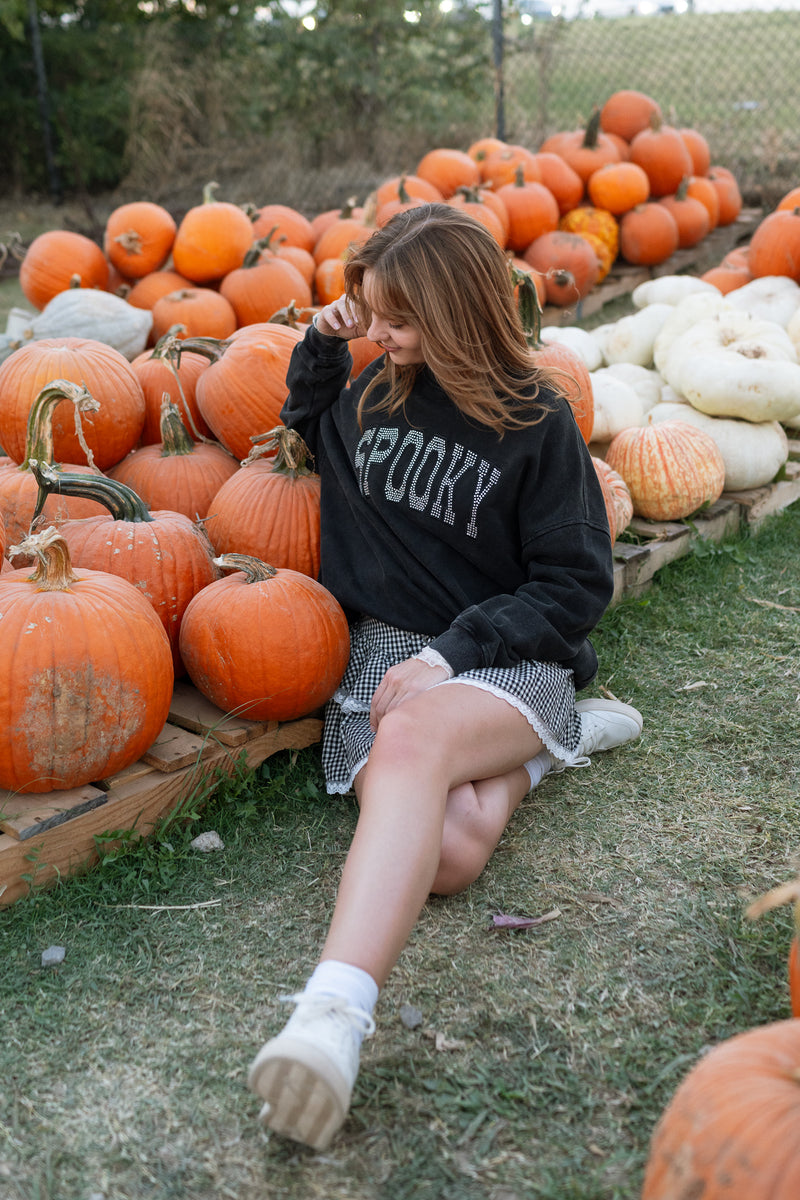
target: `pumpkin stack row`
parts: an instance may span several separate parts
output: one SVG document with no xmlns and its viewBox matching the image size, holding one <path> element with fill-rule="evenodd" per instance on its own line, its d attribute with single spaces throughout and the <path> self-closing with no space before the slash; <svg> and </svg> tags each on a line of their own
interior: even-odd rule
<svg viewBox="0 0 800 1200">
<path fill-rule="evenodd" d="M 341 674 L 348 654 L 347 622 L 338 604 L 316 579 L 319 563 L 319 481 L 306 464 L 304 448 L 292 431 L 274 425 L 284 395 L 287 360 L 300 332 L 272 324 L 248 327 L 228 343 L 202 341 L 202 354 L 172 335 L 132 362 L 103 342 L 74 338 L 38 339 L 16 350 L 0 367 L 0 438 L 8 454 L 0 463 L 0 525 L 4 555 L 0 586 L 0 650 L 7 664 L 0 700 L 6 718 L 0 736 L 0 786 L 17 791 L 58 791 L 106 779 L 137 759 L 156 740 L 169 714 L 174 679 L 186 673 L 214 704 L 256 719 L 292 720 L 327 701 Z"/>
</svg>

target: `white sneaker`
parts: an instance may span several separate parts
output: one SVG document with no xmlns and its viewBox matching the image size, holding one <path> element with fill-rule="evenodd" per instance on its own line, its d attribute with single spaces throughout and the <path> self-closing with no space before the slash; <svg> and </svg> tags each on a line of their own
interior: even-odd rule
<svg viewBox="0 0 800 1200">
<path fill-rule="evenodd" d="M 295 1002 L 296 1008 L 283 1030 L 264 1045 L 252 1063 L 248 1075 L 248 1087 L 265 1101 L 259 1117 L 263 1123 L 276 1132 L 319 1150 L 325 1149 L 346 1118 L 357 1073 L 362 1039 L 375 1031 L 374 1022 L 369 1014 L 348 1004 L 342 997 L 321 994 L 308 996 L 302 993 L 286 998 Z"/>
<path fill-rule="evenodd" d="M 574 706 L 581 715 L 581 740 L 578 748 L 580 755 L 588 757 L 596 751 L 604 751 L 612 749 L 634 740 L 640 736 L 643 726 L 643 716 L 632 706 L 619 701 L 594 698 L 580 701 Z"/>
<path fill-rule="evenodd" d="M 576 702 L 575 709 L 581 716 L 581 737 L 576 751 L 577 757 L 571 764 L 552 756 L 553 765 L 551 769 L 553 773 L 561 773 L 569 767 L 590 767 L 592 753 L 612 749 L 634 740 L 640 736 L 643 726 L 643 718 L 637 709 L 620 701 L 594 698 Z"/>
</svg>

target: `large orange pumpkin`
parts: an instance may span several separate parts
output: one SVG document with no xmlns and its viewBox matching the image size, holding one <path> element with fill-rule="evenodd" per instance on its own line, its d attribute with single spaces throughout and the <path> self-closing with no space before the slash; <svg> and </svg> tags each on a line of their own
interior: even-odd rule
<svg viewBox="0 0 800 1200">
<path fill-rule="evenodd" d="M 613 133 L 630 143 L 639 132 L 648 127 L 653 116 L 661 118 L 661 108 L 657 101 L 643 92 L 633 89 L 620 89 L 611 94 L 602 106 L 600 116 L 600 127 L 606 133 Z"/>
<path fill-rule="evenodd" d="M 748 266 L 753 278 L 768 276 L 787 276 L 800 284 L 800 206 L 793 209 L 777 210 L 766 216 L 756 228 L 750 241 L 748 252 Z"/>
<path fill-rule="evenodd" d="M 290 245 L 301 248 L 310 253 L 313 248 L 315 237 L 310 220 L 293 207 L 273 202 L 264 206 L 258 210 L 252 222 L 252 234 L 255 241 L 271 235 L 276 243 L 283 241 Z"/>
<path fill-rule="evenodd" d="M 600 272 L 600 263 L 595 251 L 588 241 L 578 235 L 564 231 L 558 230 L 541 235 L 526 248 L 522 256 L 544 279 L 548 304 L 562 307 L 576 305 L 596 285 Z"/>
<path fill-rule="evenodd" d="M 201 527 L 186 516 L 173 510 L 150 510 L 137 494 L 120 482 L 107 477 L 60 472 L 44 465 L 33 468 L 41 489 L 73 497 L 82 496 L 95 500 L 107 510 L 102 516 L 65 521 L 60 527 L 74 564 L 92 570 L 105 571 L 129 581 L 151 605 L 167 636 L 176 677 L 184 672 L 178 649 L 180 626 L 186 607 L 195 594 L 218 577 L 212 558 L 212 549 Z"/>
<path fill-rule="evenodd" d="M 647 201 L 622 215 L 620 219 L 620 254 L 629 264 L 654 266 L 665 261 L 677 250 L 679 242 L 678 226 L 674 216 L 667 208 L 656 201 Z"/>
<path fill-rule="evenodd" d="M 173 264 L 176 271 L 194 283 L 203 285 L 219 280 L 230 271 L 240 266 L 254 238 L 251 220 L 243 209 L 231 202 L 213 200 L 216 184 L 209 184 L 204 191 L 203 202 L 189 210 L 179 223 L 172 249 Z"/>
<path fill-rule="evenodd" d="M 474 187 L 481 182 L 481 174 L 478 164 L 466 151 L 443 147 L 437 147 L 426 153 L 419 162 L 414 173 L 436 188 L 447 201 L 461 186 Z"/>
<path fill-rule="evenodd" d="M 38 309 L 43 309 L 53 297 L 71 286 L 106 289 L 109 275 L 108 263 L 102 249 L 91 239 L 79 233 L 65 230 L 50 230 L 34 238 L 25 254 L 19 270 L 19 285 L 26 299 Z"/>
<path fill-rule="evenodd" d="M 0 787 L 17 792 L 44 792 L 78 787 L 107 778 L 133 763 L 153 744 L 167 722 L 173 689 L 173 667 L 167 636 L 151 605 L 132 584 L 112 574 L 72 567 L 65 539 L 53 527 L 26 539 L 19 547 L 24 556 L 34 556 L 38 566 L 1 574 L 0 583 L 0 656 L 14 668 L 0 673 Z"/>
<path fill-rule="evenodd" d="M 24 456 L 28 417 L 32 404 L 42 388 L 55 379 L 70 381 L 85 387 L 100 406 L 82 424 L 82 438 L 75 431 L 74 414 L 67 405 L 61 405 L 53 414 L 52 425 L 55 460 L 78 464 L 88 463 L 87 446 L 99 470 L 106 470 L 124 457 L 138 442 L 145 420 L 145 402 L 142 388 L 130 362 L 117 350 L 103 342 L 82 338 L 64 337 L 34 340 L 23 345 L 0 365 L 0 443 L 11 457 L 20 462 Z"/>
<path fill-rule="evenodd" d="M 300 572 L 275 568 L 247 555 L 229 554 L 213 560 L 221 568 L 235 573 L 206 587 L 189 603 L 182 625 L 180 646 L 191 680 L 202 693 L 225 712 L 234 712 L 252 719 L 286 721 L 304 717 L 331 698 L 345 668 L 349 654 L 349 633 L 347 619 L 337 600 L 319 582 Z"/>
<path fill-rule="evenodd" d="M 661 1116 L 652 1137 L 641 1200 L 690 1200 L 795 1200 L 800 1193 L 800 1154 L 798 1150 L 798 1102 L 800 1098 L 800 1020 L 786 1020 L 753 1028 L 721 1042 L 703 1056 L 683 1080 Z"/>
<path fill-rule="evenodd" d="M 674 193 L 684 177 L 696 174 L 691 156 L 685 142 L 676 128 L 654 117 L 649 127 L 636 134 L 631 143 L 631 161 L 642 167 L 648 176 L 651 196 L 655 198 Z"/>
<path fill-rule="evenodd" d="M 170 212 L 160 205 L 148 201 L 135 201 L 116 207 L 108 217 L 104 234 L 104 249 L 109 260 L 124 279 L 139 279 L 163 266 L 170 254 L 176 233 L 176 223 Z"/>
<path fill-rule="evenodd" d="M 220 486 L 211 503 L 205 529 L 217 553 L 238 552 L 254 556 L 276 567 L 292 569 L 317 578 L 320 564 L 320 479 L 308 464 L 308 450 L 298 432 L 279 426 L 254 440 L 253 449 L 238 471 Z"/>
<path fill-rule="evenodd" d="M 172 292 L 156 301 L 152 310 L 153 322 L 152 333 L 157 341 L 171 331 L 179 338 L 206 337 L 225 338 L 235 331 L 238 326 L 236 313 L 230 301 L 216 288 L 195 286 Z"/>
<path fill-rule="evenodd" d="M 619 162 L 620 156 L 616 144 L 600 130 L 600 110 L 596 108 L 592 114 L 584 129 L 558 133 L 545 140 L 540 147 L 540 151 L 555 152 L 565 159 L 586 185 L 593 172 L 609 162 Z"/>
<path fill-rule="evenodd" d="M 274 313 L 293 302 L 300 307 L 310 306 L 312 299 L 311 287 L 296 266 L 276 253 L 270 246 L 272 234 L 253 243 L 241 266 L 228 273 L 220 283 L 220 294 L 231 306 L 235 314 L 237 327 L 268 321 Z M 315 261 L 311 258 L 313 272 Z"/>
<path fill-rule="evenodd" d="M 724 487 L 725 466 L 720 450 L 709 434 L 695 426 L 681 420 L 670 420 L 624 429 L 611 440 L 606 453 L 606 461 L 625 481 L 630 491 L 635 515 L 649 519 L 667 521 L 678 520 L 719 499 Z"/>
<path fill-rule="evenodd" d="M 280 422 L 280 411 L 286 399 L 286 374 L 292 352 L 303 335 L 298 329 L 268 322 L 243 327 L 225 342 L 215 342 L 211 339 L 189 339 L 184 344 L 187 349 L 203 354 L 211 359 L 210 366 L 199 376 L 196 392 L 197 403 L 202 416 L 218 440 L 239 460 L 245 459 L 251 448 L 251 437 L 273 428 Z"/>
</svg>

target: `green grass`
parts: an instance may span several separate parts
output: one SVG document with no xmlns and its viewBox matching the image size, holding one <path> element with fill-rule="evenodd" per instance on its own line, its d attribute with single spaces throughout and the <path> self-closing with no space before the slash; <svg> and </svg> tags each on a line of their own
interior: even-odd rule
<svg viewBox="0 0 800 1200">
<path fill-rule="evenodd" d="M 792 923 L 788 909 L 748 923 L 743 910 L 754 896 L 792 875 L 798 864 L 800 661 L 798 642 L 800 506 L 768 522 L 757 537 L 709 547 L 662 570 L 650 591 L 607 612 L 596 638 L 602 668 L 597 683 L 642 708 L 646 728 L 639 743 L 542 783 L 517 813 L 485 873 L 465 895 L 430 901 L 378 1005 L 378 1035 L 367 1043 L 351 1119 L 323 1156 L 263 1134 L 244 1077 L 251 1055 L 286 1015 L 278 997 L 299 987 L 316 958 L 356 815 L 350 800 L 324 796 L 317 748 L 280 754 L 222 787 L 193 826 L 165 828 L 143 845 L 125 845 L 93 871 L 0 911 L 4 1035 L 0 1049 L 0 1199 L 83 1200 L 94 1193 L 118 1200 L 255 1200 L 264 1196 L 303 1200 L 636 1200 L 653 1122 L 701 1050 L 747 1027 L 789 1015 L 784 965 Z M 492 913 L 539 915 L 556 909 L 557 918 L 521 934 L 489 930 Z M 215 855 L 192 852 L 188 840 L 203 827 L 217 829 L 226 847 Z M 43 970 L 40 953 L 52 943 L 66 947 L 63 965 Z M 409 1031 L 399 1018 L 404 1003 L 422 1011 L 422 1026 Z"/>
</svg>

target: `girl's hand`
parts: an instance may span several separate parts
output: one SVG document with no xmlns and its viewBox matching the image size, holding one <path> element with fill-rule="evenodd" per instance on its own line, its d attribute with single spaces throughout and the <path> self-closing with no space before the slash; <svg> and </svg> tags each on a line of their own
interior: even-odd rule
<svg viewBox="0 0 800 1200">
<path fill-rule="evenodd" d="M 315 318 L 315 325 L 319 332 L 329 336 L 336 336 L 344 340 L 350 340 L 356 337 L 363 336 L 364 332 L 359 323 L 357 313 L 345 294 L 336 300 L 320 309 Z"/>
<path fill-rule="evenodd" d="M 450 677 L 443 667 L 430 665 L 417 659 L 410 658 L 394 666 L 387 670 L 373 696 L 370 712 L 370 725 L 375 732 L 383 716 L 406 700 L 424 691 Z"/>
</svg>

